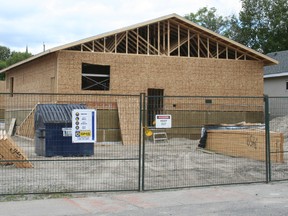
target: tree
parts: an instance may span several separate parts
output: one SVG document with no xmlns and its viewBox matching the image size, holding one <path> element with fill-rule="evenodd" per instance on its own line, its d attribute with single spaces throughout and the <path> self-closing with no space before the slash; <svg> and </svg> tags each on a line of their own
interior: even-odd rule
<svg viewBox="0 0 288 216">
<path fill-rule="evenodd" d="M 11 54 L 10 58 L 8 59 L 7 59 L 6 63 L 7 61 L 7 66 L 9 66 L 24 60 L 32 56 L 32 54 L 27 52 L 17 52 L 13 51 Z"/>
<path fill-rule="evenodd" d="M 213 31 L 220 34 L 225 34 L 227 27 L 229 24 L 229 19 L 228 17 L 218 16 L 216 13 L 217 9 L 213 7 L 209 9 L 206 7 L 202 7 L 204 8 L 200 8 L 196 13 L 191 13 L 184 16 L 187 19 L 197 24 Z"/>
<path fill-rule="evenodd" d="M 261 52 L 266 53 L 284 50 L 288 50 L 288 4 L 287 0 L 242 0 L 242 8 L 239 14 L 239 19 L 237 22 L 231 23 L 231 29 L 235 30 L 234 36 L 230 29 L 229 35 L 232 39 L 237 41 L 251 48 Z"/>
<path fill-rule="evenodd" d="M 27 52 L 14 52 L 16 51 L 11 52 L 9 48 L 2 46 L 0 46 L 0 70 L 1 70 L 9 66 L 26 59 L 32 56 L 32 54 Z M 0 74 L 0 80 L 4 80 L 5 78 L 5 74 L 1 73 L 3 74 Z"/>
<path fill-rule="evenodd" d="M 9 58 L 11 53 L 9 48 L 2 46 L 0 46 L 0 61 L 5 61 Z"/>
</svg>

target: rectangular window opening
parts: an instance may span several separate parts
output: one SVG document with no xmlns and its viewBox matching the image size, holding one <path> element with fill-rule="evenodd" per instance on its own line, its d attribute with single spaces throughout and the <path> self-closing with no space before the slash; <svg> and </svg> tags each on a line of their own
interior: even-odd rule
<svg viewBox="0 0 288 216">
<path fill-rule="evenodd" d="M 82 90 L 93 90 L 108 91 L 110 88 L 110 66 L 108 65 L 100 65 L 94 64 L 82 63 Z"/>
<path fill-rule="evenodd" d="M 286 81 L 286 89 L 288 92 L 288 81 Z"/>
</svg>

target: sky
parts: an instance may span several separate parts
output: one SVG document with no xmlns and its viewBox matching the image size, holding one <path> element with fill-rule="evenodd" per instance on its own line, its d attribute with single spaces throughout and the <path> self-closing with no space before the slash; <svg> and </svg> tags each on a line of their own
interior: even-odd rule
<svg viewBox="0 0 288 216">
<path fill-rule="evenodd" d="M 47 0 L 8 0 L 1 2 L 0 13 L 0 46 L 8 47 L 12 51 L 16 51 L 25 52 L 27 46 L 29 53 L 36 54 L 42 52 L 45 44 L 45 50 L 72 42 L 132 25 L 174 13 L 183 16 L 187 14 L 197 12 L 200 8 L 205 7 L 211 8 L 215 6 L 218 15 L 227 16 L 234 14 L 238 15 L 241 8 L 241 0 Z"/>
</svg>

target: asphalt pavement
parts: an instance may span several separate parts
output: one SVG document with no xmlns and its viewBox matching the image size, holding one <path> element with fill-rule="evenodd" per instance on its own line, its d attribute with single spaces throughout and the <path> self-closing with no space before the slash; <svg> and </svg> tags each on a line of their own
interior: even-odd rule
<svg viewBox="0 0 288 216">
<path fill-rule="evenodd" d="M 288 215 L 288 181 L 283 182 L 239 185 L 203 187 L 174 190 L 142 192 L 93 193 L 81 194 L 53 199 L 30 200 L 22 201 L 12 201 L 0 202 L 0 215 L 3 216 L 97 216 L 105 215 L 114 216 L 142 216 L 146 215 L 153 216 L 155 215 L 166 216 L 211 215 L 219 215 L 223 216 L 228 215 L 238 216 L 246 215 L 275 216 Z"/>
</svg>

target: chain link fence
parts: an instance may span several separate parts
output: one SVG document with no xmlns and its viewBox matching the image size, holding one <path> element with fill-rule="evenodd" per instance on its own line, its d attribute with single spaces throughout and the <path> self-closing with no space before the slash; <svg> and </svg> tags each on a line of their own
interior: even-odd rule
<svg viewBox="0 0 288 216">
<path fill-rule="evenodd" d="M 274 118 L 270 109 L 270 126 L 271 132 L 267 133 L 269 119 L 267 114 L 268 106 L 272 107 L 278 100 L 270 98 L 269 105 L 263 97 L 175 97 L 163 96 L 161 91 L 151 90 L 148 95 L 142 94 L 138 95 L 36 94 L 0 94 L 0 170 L 0 195 L 17 194 L 110 191 L 137 191 L 212 185 L 232 184 L 258 182 L 267 182 L 271 180 L 287 180 L 287 166 L 285 136 L 286 132 L 275 128 L 280 124 L 272 122 L 286 113 Z M 72 109 L 95 109 L 97 117 L 97 138 L 95 143 L 72 143 Z M 282 124 L 287 125 L 287 121 Z"/>
<path fill-rule="evenodd" d="M 133 145 L 121 144 L 121 133 L 119 121 L 119 113 L 117 107 L 121 107 L 121 115 L 139 115 L 139 96 L 103 95 L 60 95 L 38 94 L 1 94 L 1 101 L 2 129 L 0 144 L 1 163 L 0 170 L 0 194 L 17 194 L 40 193 L 71 192 L 139 190 L 139 144 L 138 140 Z M 97 143 L 72 143 L 71 135 L 65 136 L 63 129 L 71 128 L 71 112 L 67 112 L 71 106 L 97 110 Z M 138 127 L 132 129 L 138 138 L 139 128 L 139 118 Z M 133 142 L 133 137 L 127 136 L 126 142 Z M 122 128 L 124 133 L 128 129 Z M 129 101 L 129 107 L 125 105 Z"/>
<path fill-rule="evenodd" d="M 288 145 L 287 141 L 288 135 L 288 97 L 269 97 L 269 104 L 270 126 L 270 131 L 278 132 L 282 134 L 282 140 L 275 141 L 275 139 L 273 144 L 273 140 L 270 141 L 270 145 L 277 145 L 280 147 L 275 150 L 271 149 L 270 153 L 271 157 L 276 157 L 281 158 L 281 161 L 277 162 L 271 160 L 270 167 L 270 180 L 275 181 L 284 180 L 288 180 Z"/>
</svg>

